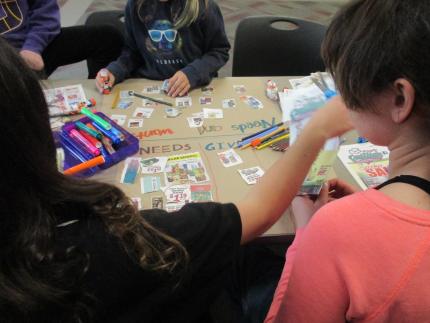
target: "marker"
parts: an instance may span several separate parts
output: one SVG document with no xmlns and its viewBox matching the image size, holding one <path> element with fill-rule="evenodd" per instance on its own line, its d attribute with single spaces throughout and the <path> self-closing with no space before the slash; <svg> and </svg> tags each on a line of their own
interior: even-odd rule
<svg viewBox="0 0 430 323">
<path fill-rule="evenodd" d="M 171 103 L 164 101 L 156 99 L 143 95 L 136 93 L 133 91 L 129 91 L 128 94 L 131 95 L 144 99 L 154 102 L 169 106 L 174 106 Z"/>
<path fill-rule="evenodd" d="M 110 162 L 111 159 L 110 158 L 109 154 L 103 145 L 100 150 L 101 152 L 101 156 L 103 156 L 106 162 Z"/>
<path fill-rule="evenodd" d="M 101 164 L 105 163 L 105 158 L 101 155 L 81 163 L 65 170 L 64 173 L 66 175 L 71 175 L 80 172 L 89 168 L 97 166 Z"/>
<path fill-rule="evenodd" d="M 81 109 L 81 113 L 85 115 L 102 127 L 107 130 L 110 130 L 112 127 L 112 125 L 108 122 L 99 116 L 95 114 L 85 107 Z"/>
<path fill-rule="evenodd" d="M 112 125 L 112 128 L 110 130 L 111 132 L 119 138 L 120 138 L 121 141 L 124 141 L 125 137 L 125 135 L 120 131 L 114 127 Z"/>
<path fill-rule="evenodd" d="M 61 131 L 60 134 L 62 144 L 73 156 L 75 158 L 79 160 L 85 159 L 86 160 L 92 159 L 94 156 L 86 151 L 86 149 L 79 143 L 73 140 L 72 139 L 66 131 Z"/>
<path fill-rule="evenodd" d="M 105 136 L 106 136 L 116 145 L 121 143 L 121 139 L 118 137 L 112 132 L 103 128 L 103 127 L 98 124 L 94 122 L 91 124 L 98 130 Z"/>
<path fill-rule="evenodd" d="M 85 132 L 95 138 L 99 140 L 101 140 L 102 136 L 103 135 L 99 132 L 91 128 L 90 128 L 81 122 L 80 121 L 76 121 L 75 124 L 76 127 L 81 130 Z"/>
<path fill-rule="evenodd" d="M 70 137 L 81 144 L 86 150 L 94 156 L 96 156 L 100 155 L 100 152 L 98 148 L 97 148 L 90 142 L 81 135 L 76 129 L 72 129 L 69 133 Z"/>
<path fill-rule="evenodd" d="M 107 153 L 112 154 L 116 153 L 115 152 L 115 149 L 113 148 L 111 140 L 107 137 L 103 136 L 102 141 L 103 144 L 105 149 L 106 149 Z M 102 150 L 103 152 L 103 149 Z"/>
<path fill-rule="evenodd" d="M 290 138 L 289 137 L 289 133 L 285 133 L 287 134 L 284 134 L 267 142 L 262 144 L 255 148 L 258 150 L 262 149 L 273 144 L 282 140 Z"/>
<path fill-rule="evenodd" d="M 253 140 L 252 139 L 251 146 L 254 147 L 255 147 L 261 144 L 264 140 L 269 139 L 276 135 L 277 134 L 286 130 L 286 128 L 284 127 L 279 127 L 266 135 L 259 137 Z"/>
<path fill-rule="evenodd" d="M 82 130 L 78 130 L 79 133 L 92 144 L 97 148 L 100 149 L 102 147 L 102 143 L 98 140 L 84 131 Z"/>
<path fill-rule="evenodd" d="M 281 122 L 279 123 L 274 125 L 268 128 L 262 130 L 258 132 L 248 136 L 241 139 L 241 141 L 244 141 L 250 138 L 258 135 L 262 133 L 267 131 L 268 130 L 273 129 L 273 128 L 282 126 L 285 123 Z"/>
</svg>

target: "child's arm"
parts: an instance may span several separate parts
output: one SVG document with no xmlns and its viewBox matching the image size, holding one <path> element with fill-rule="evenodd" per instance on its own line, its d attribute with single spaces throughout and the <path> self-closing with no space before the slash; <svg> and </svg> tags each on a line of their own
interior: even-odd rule
<svg viewBox="0 0 430 323">
<path fill-rule="evenodd" d="M 60 14 L 58 5 L 56 0 L 35 0 L 29 9 L 27 18 L 29 27 L 25 41 L 19 53 L 30 67 L 35 70 L 41 70 L 44 68 L 44 64 L 42 56 L 42 53 L 48 45 L 60 32 Z"/>
<path fill-rule="evenodd" d="M 352 128 L 348 118 L 346 109 L 340 97 L 336 97 L 327 103 L 325 107 L 315 113 L 315 115 L 309 122 L 297 140 L 278 161 L 273 164 L 259 182 L 250 190 L 245 198 L 237 203 L 242 221 L 242 244 L 260 235 L 272 226 L 288 207 L 295 196 L 309 169 L 326 140 L 332 137 L 337 136 Z"/>
<path fill-rule="evenodd" d="M 139 51 L 136 43 L 132 25 L 139 23 L 136 21 L 138 18 L 133 7 L 133 1 L 128 1 L 125 10 L 125 44 L 123 48 L 122 52 L 119 58 L 115 61 L 109 64 L 107 68 L 114 76 L 115 83 L 119 83 L 130 76 L 133 71 L 144 64 L 144 61 Z"/>
<path fill-rule="evenodd" d="M 226 36 L 223 18 L 220 9 L 214 1 L 210 0 L 208 3 L 207 8 L 201 21 L 198 22 L 203 30 L 205 39 L 204 50 L 204 54 L 201 58 L 196 59 L 181 70 L 187 75 L 191 88 L 207 84 L 211 81 L 212 77 L 216 75 L 218 70 L 228 61 L 229 56 L 230 44 Z"/>
</svg>

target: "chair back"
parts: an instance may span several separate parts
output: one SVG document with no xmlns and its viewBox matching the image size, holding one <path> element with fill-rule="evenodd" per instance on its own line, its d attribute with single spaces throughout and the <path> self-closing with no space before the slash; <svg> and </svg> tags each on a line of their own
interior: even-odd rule
<svg viewBox="0 0 430 323">
<path fill-rule="evenodd" d="M 123 37 L 125 36 L 124 15 L 124 10 L 108 10 L 104 11 L 101 11 L 90 13 L 85 22 L 85 25 L 99 25 L 106 24 L 111 25 L 117 28 L 121 32 Z"/>
<path fill-rule="evenodd" d="M 304 75 L 308 75 L 312 72 L 321 71 L 325 69 L 320 53 L 320 47 L 326 31 L 326 27 L 320 24 L 299 19 L 280 16 L 251 16 L 242 20 L 237 27 L 234 46 L 232 76 L 277 76 L 294 75 L 299 76 Z"/>
</svg>

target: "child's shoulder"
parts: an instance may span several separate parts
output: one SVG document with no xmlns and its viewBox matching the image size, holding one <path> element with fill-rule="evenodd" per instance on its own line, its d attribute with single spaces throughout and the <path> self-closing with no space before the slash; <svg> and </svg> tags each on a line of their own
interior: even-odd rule
<svg viewBox="0 0 430 323">
<path fill-rule="evenodd" d="M 378 225 L 380 218 L 375 212 L 378 208 L 369 196 L 374 194 L 373 190 L 362 191 L 328 203 L 319 209 L 314 215 L 305 230 L 305 236 L 312 241 L 326 244 L 337 251 L 347 249 L 354 245 L 361 240 L 363 236 L 363 232 L 372 232 Z"/>
<path fill-rule="evenodd" d="M 326 228 L 334 227 L 336 230 L 345 226 L 349 227 L 353 224 L 365 223 L 369 220 L 375 221 L 374 213 L 378 211 L 379 197 L 378 197 L 380 193 L 375 190 L 371 189 L 365 191 L 359 192 L 328 203 L 317 211 L 312 220 L 315 224 L 320 225 Z"/>
</svg>

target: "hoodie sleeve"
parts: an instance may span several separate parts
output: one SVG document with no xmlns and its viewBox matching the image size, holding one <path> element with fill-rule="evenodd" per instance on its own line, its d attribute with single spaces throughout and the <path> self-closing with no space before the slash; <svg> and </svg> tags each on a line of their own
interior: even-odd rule
<svg viewBox="0 0 430 323">
<path fill-rule="evenodd" d="M 58 5 L 56 0 L 35 0 L 29 9 L 28 14 L 29 28 L 26 39 L 21 49 L 30 50 L 40 54 L 48 45 L 60 32 L 60 14 Z"/>
<path fill-rule="evenodd" d="M 195 87 L 207 84 L 211 81 L 212 77 L 216 76 L 218 70 L 229 60 L 229 51 L 231 47 L 226 35 L 223 17 L 218 6 L 214 1 L 210 0 L 207 5 L 206 12 L 201 19 L 200 24 L 205 35 L 205 45 L 204 43 L 205 52 L 203 56 L 196 59 L 182 69 L 190 81 L 191 87 Z"/>
<path fill-rule="evenodd" d="M 107 68 L 115 77 L 115 83 L 119 83 L 130 76 L 132 72 L 143 65 L 144 65 L 144 61 L 139 51 L 138 47 L 136 43 L 134 31 L 133 26 L 139 25 L 137 21 L 134 21 L 138 18 L 134 8 L 134 1 L 130 0 L 127 3 L 125 10 L 125 44 L 121 54 L 116 61 L 109 64 Z"/>
</svg>

